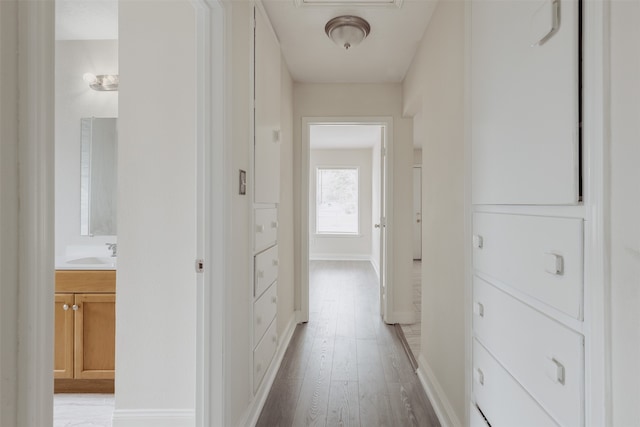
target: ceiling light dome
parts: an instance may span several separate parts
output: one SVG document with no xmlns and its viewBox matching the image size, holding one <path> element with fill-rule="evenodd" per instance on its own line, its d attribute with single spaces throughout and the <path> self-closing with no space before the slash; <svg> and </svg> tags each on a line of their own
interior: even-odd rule
<svg viewBox="0 0 640 427">
<path fill-rule="evenodd" d="M 326 35 L 338 45 L 345 48 L 347 50 L 353 46 L 356 46 L 366 38 L 370 32 L 370 26 L 367 21 L 357 16 L 346 15 L 336 17 L 327 22 L 325 29 Z"/>
</svg>

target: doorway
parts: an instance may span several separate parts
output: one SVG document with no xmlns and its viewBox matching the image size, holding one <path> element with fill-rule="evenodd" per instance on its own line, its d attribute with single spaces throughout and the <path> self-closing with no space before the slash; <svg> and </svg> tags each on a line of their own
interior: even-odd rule
<svg viewBox="0 0 640 427">
<path fill-rule="evenodd" d="M 389 191 L 391 178 L 390 168 L 392 123 L 392 118 L 339 118 L 324 119 L 304 118 L 303 123 L 303 143 L 302 186 L 301 227 L 308 233 L 301 233 L 302 260 L 301 311 L 301 322 L 309 321 L 310 302 L 309 297 L 309 279 L 310 263 L 317 261 L 363 261 L 370 264 L 379 281 L 379 314 L 386 322 L 388 309 L 392 304 L 391 284 L 387 279 L 390 275 L 390 241 L 391 237 L 390 218 L 391 195 Z"/>
</svg>

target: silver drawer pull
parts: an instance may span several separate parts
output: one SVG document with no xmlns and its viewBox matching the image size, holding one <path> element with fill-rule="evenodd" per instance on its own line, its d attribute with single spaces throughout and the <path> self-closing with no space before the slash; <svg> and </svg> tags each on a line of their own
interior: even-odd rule
<svg viewBox="0 0 640 427">
<path fill-rule="evenodd" d="M 478 302 L 477 302 L 475 303 L 474 304 L 474 314 L 481 316 L 479 317 L 484 317 L 484 306 L 482 303 Z"/>
<path fill-rule="evenodd" d="M 483 247 L 483 237 L 480 235 L 473 235 L 473 247 L 477 249 L 482 249 Z"/>
<path fill-rule="evenodd" d="M 474 375 L 476 382 L 477 382 L 481 385 L 484 385 L 484 376 L 483 372 L 480 368 L 476 368 L 475 372 L 474 370 Z"/>
<path fill-rule="evenodd" d="M 545 253 L 545 271 L 550 274 L 555 275 L 562 276 L 564 273 L 564 263 L 563 256 L 558 254 L 553 253 Z"/>
<path fill-rule="evenodd" d="M 552 358 L 546 359 L 548 360 L 546 373 L 549 378 L 553 381 L 565 386 L 565 369 L 564 365 L 555 358 L 551 357 Z"/>
</svg>

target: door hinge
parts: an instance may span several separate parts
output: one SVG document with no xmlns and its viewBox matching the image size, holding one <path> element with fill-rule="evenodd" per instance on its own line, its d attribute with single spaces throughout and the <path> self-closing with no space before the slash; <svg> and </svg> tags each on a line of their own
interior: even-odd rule
<svg viewBox="0 0 640 427">
<path fill-rule="evenodd" d="M 195 262 L 195 268 L 197 273 L 203 273 L 204 271 L 204 260 L 202 259 L 197 259 Z"/>
<path fill-rule="evenodd" d="M 382 147 L 381 150 L 382 155 L 383 157 L 387 155 L 387 151 L 386 147 Z"/>
</svg>

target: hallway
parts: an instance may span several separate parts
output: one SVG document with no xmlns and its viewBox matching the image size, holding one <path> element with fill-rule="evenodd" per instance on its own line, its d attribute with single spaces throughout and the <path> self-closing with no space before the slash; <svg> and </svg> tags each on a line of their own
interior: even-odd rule
<svg viewBox="0 0 640 427">
<path fill-rule="evenodd" d="M 310 266 L 310 322 L 297 327 L 258 422 L 257 426 L 306 426 L 310 425 L 377 426 L 438 426 L 437 417 L 411 366 L 393 327 L 383 323 L 379 314 L 378 282 L 373 269 L 367 261 L 311 261 Z"/>
</svg>

